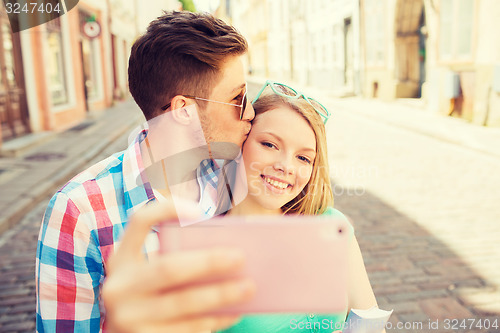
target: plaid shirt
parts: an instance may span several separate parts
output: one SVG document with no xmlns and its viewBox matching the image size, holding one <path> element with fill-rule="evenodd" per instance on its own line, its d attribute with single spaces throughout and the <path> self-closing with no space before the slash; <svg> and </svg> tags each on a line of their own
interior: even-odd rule
<svg viewBox="0 0 500 333">
<path fill-rule="evenodd" d="M 106 331 L 104 309 L 99 302 L 100 288 L 106 275 L 107 261 L 118 245 L 130 215 L 149 202 L 156 199 L 150 184 L 147 180 L 141 156 L 140 143 L 146 136 L 146 132 L 142 132 L 133 143 L 124 151 L 116 154 L 98 163 L 76 176 L 54 195 L 49 204 L 44 216 L 40 231 L 36 258 L 37 332 L 97 332 Z M 216 184 L 218 166 L 204 160 L 199 169 L 201 194 L 206 193 L 209 184 Z M 145 253 L 149 255 L 157 253 L 159 249 L 159 242 L 156 232 L 152 231 L 148 236 L 145 243 Z M 202 204 L 209 206 L 211 201 L 209 196 L 205 196 Z"/>
<path fill-rule="evenodd" d="M 197 177 L 200 188 L 203 189 L 200 194 L 200 206 L 206 217 L 211 217 L 215 214 L 216 208 L 215 202 L 217 197 L 217 183 L 219 178 L 220 170 L 219 164 L 215 161 L 211 159 L 201 161 L 199 169 L 198 167 L 197 172 Z"/>
</svg>

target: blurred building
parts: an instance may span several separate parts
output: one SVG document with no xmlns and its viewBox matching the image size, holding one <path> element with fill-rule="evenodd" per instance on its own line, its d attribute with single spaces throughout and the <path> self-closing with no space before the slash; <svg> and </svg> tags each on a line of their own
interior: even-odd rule
<svg viewBox="0 0 500 333">
<path fill-rule="evenodd" d="M 268 19 L 268 0 L 249 0 L 247 1 L 239 0 L 220 1 L 220 8 L 216 9 L 214 14 L 224 12 L 223 19 L 229 15 L 231 20 L 225 22 L 233 24 L 246 38 L 249 46 L 249 51 L 247 54 L 247 67 L 249 72 L 254 75 L 261 76 L 268 76 L 268 69 L 269 65 L 268 60 Z"/>
<path fill-rule="evenodd" d="M 233 0 L 224 2 L 231 4 L 232 22 L 247 38 L 250 46 L 249 63 L 252 74 L 269 77 L 277 80 L 294 81 L 315 87 L 328 87 L 340 95 L 352 95 L 361 91 L 359 2 L 349 0 L 314 1 L 296 0 L 255 0 L 251 1 Z"/>
<path fill-rule="evenodd" d="M 16 79 L 7 86 L 3 86 L 4 91 L 12 91 L 14 87 L 20 91 L 18 105 L 2 103 L 2 139 L 7 140 L 29 132 L 52 131 L 63 130 L 78 123 L 86 117 L 87 112 L 106 108 L 112 104 L 114 98 L 122 98 L 127 90 L 126 73 L 127 51 L 136 35 L 133 2 L 116 0 L 103 1 L 95 0 L 84 0 L 66 14 L 46 23 L 12 35 L 9 26 L 4 25 L 2 45 L 9 45 L 8 40 L 19 40 L 17 50 L 13 50 L 13 54 L 20 54 L 20 57 L 13 57 L 19 62 L 13 67 L 12 76 Z M 25 124 L 24 131 L 19 131 L 19 123 Z M 9 52 L 4 48 L 4 56 L 9 57 Z"/>
<path fill-rule="evenodd" d="M 250 47 L 248 56 L 249 68 L 254 75 L 280 80 L 289 80 L 314 87 L 325 88 L 338 96 L 357 94 L 389 101 L 399 98 L 421 98 L 428 109 L 434 112 L 461 117 L 477 124 L 500 127 L 500 43 L 495 35 L 500 29 L 500 1 L 490 0 L 322 0 L 315 1 L 297 0 L 220 0 L 220 8 L 230 8 L 231 23 L 247 37 Z"/>
<path fill-rule="evenodd" d="M 198 9 L 198 7 L 197 6 L 197 10 L 202 12 L 203 11 L 211 12 L 214 16 L 221 19 L 225 22 L 232 25 L 233 24 L 232 19 L 232 1 L 230 0 L 226 0 L 224 1 L 220 0 L 218 4 L 216 2 L 213 10 L 211 10 L 212 5 L 212 1 L 208 3 L 208 8 Z"/>
<path fill-rule="evenodd" d="M 131 46 L 138 34 L 143 32 L 150 21 L 160 15 L 162 10 L 181 9 L 179 2 L 175 0 L 152 0 L 146 3 L 135 0 L 81 0 L 76 7 L 60 17 L 41 25 L 13 34 L 5 11 L 0 11 L 0 123 L 0 150 L 3 142 L 32 133 L 47 131 L 61 131 L 76 125 L 86 118 L 89 112 L 103 110 L 112 105 L 114 101 L 128 97 L 127 67 Z"/>
<path fill-rule="evenodd" d="M 182 10 L 182 4 L 177 0 L 148 0 L 146 1 L 134 0 L 136 4 L 135 12 L 137 16 L 137 30 L 140 35 L 145 32 L 147 27 L 151 21 L 162 15 L 164 10 Z"/>
<path fill-rule="evenodd" d="M 444 114 L 452 114 L 481 125 L 500 126 L 500 53 L 500 43 L 496 34 L 500 29 L 500 1 L 491 0 L 361 0 L 362 22 L 365 76 L 364 85 L 364 96 L 377 97 L 387 100 L 398 98 L 424 98 L 430 110 Z"/>
</svg>

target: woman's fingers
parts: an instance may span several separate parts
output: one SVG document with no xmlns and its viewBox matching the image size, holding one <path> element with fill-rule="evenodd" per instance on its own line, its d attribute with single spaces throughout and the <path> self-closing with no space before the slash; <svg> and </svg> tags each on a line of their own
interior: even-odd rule
<svg viewBox="0 0 500 333">
<path fill-rule="evenodd" d="M 180 203 L 171 204 L 154 204 L 144 207 L 133 215 L 128 223 L 119 247 L 107 263 L 107 276 L 101 291 L 101 298 L 106 308 L 107 322 L 111 332 L 187 332 L 191 333 L 224 328 L 234 323 L 236 316 L 213 316 L 207 314 L 220 308 L 248 300 L 255 291 L 255 284 L 246 280 L 227 280 L 230 275 L 234 277 L 244 262 L 244 255 L 240 250 L 231 248 L 216 248 L 165 254 L 145 260 L 142 250 L 144 241 L 153 226 L 166 221 L 175 221 L 177 217 L 177 210 L 192 211 L 195 218 L 200 214 L 190 205 L 183 207 Z M 203 284 L 203 281 L 216 281 L 209 284 Z"/>
<path fill-rule="evenodd" d="M 148 297 L 154 297 L 180 286 L 186 285 L 190 283 L 198 283 L 208 279 L 222 278 L 223 275 L 234 276 L 244 263 L 244 256 L 240 249 L 222 248 L 217 248 L 173 253 L 161 255 L 148 262 L 130 263 L 122 269 L 117 268 L 107 278 L 103 286 L 101 295 L 107 308 L 121 307 L 125 300 L 133 302 Z"/>
<path fill-rule="evenodd" d="M 241 303 L 251 298 L 255 292 L 256 286 L 250 279 L 238 279 L 198 286 L 192 286 L 181 289 L 168 292 L 153 298 L 138 300 L 136 304 L 132 307 L 125 309 L 122 314 L 124 316 L 123 320 L 134 318 L 138 318 L 146 319 L 150 322 L 155 323 L 164 322 L 169 320 L 174 321 L 184 317 L 213 312 L 221 308 L 232 305 Z"/>
<path fill-rule="evenodd" d="M 215 330 L 229 326 L 238 318 L 233 315 L 211 315 L 207 314 L 223 307 L 240 303 L 251 298 L 255 291 L 255 284 L 247 279 L 241 279 L 196 286 L 192 286 L 177 290 L 172 290 L 153 296 L 149 295 L 145 297 L 129 299 L 121 299 L 121 303 L 115 304 L 107 319 L 112 332 L 186 332 L 193 333 L 205 330 Z"/>
<path fill-rule="evenodd" d="M 207 278 L 214 278 L 223 275 L 234 274 L 241 268 L 244 262 L 244 256 L 241 250 L 230 248 L 216 248 L 165 254 L 151 259 L 150 263 L 141 270 L 137 271 L 131 282 L 130 288 L 136 292 L 155 293 L 159 290 L 164 290 Z"/>
<path fill-rule="evenodd" d="M 126 265 L 132 262 L 144 261 L 144 256 L 142 250 L 146 236 L 151 232 L 151 228 L 162 222 L 169 221 L 177 222 L 177 210 L 182 210 L 183 214 L 183 218 L 195 218 L 199 217 L 198 208 L 192 204 L 186 203 L 180 201 L 175 204 L 170 201 L 168 202 L 152 203 L 145 206 L 140 209 L 131 216 L 128 222 L 119 246 L 116 252 L 113 256 L 111 265 L 112 267 Z"/>
<path fill-rule="evenodd" d="M 120 254 L 124 257 L 136 256 L 142 254 L 141 250 L 145 239 L 148 233 L 151 232 L 151 228 L 161 222 L 176 219 L 176 211 L 172 202 L 163 202 L 161 203 L 154 203 L 146 205 L 133 214 L 128 221 L 119 249 Z"/>
</svg>

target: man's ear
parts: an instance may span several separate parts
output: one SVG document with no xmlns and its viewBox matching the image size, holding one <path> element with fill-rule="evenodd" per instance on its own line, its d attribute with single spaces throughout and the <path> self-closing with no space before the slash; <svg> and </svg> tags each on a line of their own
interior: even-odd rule
<svg viewBox="0 0 500 333">
<path fill-rule="evenodd" d="M 181 109 L 181 108 L 185 107 L 188 103 L 188 99 L 185 97 L 181 95 L 177 95 L 172 98 L 171 103 L 170 109 L 173 110 Z"/>
<path fill-rule="evenodd" d="M 192 108 L 189 107 L 194 103 L 189 103 L 188 99 L 183 96 L 175 96 L 172 100 L 172 108 L 171 106 L 172 111 L 170 111 L 174 120 L 180 124 L 187 125 L 191 123 L 193 119 Z"/>
</svg>

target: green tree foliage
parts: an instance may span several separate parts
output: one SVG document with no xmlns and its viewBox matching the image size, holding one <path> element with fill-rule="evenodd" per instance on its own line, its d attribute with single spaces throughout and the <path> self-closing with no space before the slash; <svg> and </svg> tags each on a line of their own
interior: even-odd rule
<svg viewBox="0 0 500 333">
<path fill-rule="evenodd" d="M 196 12 L 197 11 L 195 6 L 193 2 L 193 0 L 180 0 L 181 4 L 182 4 L 183 10 L 194 12 Z"/>
</svg>

